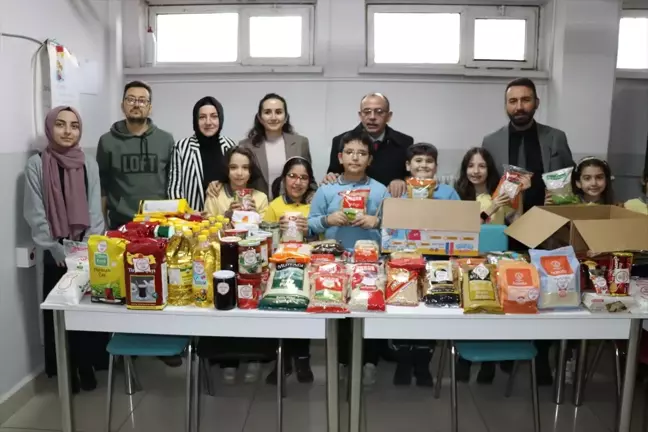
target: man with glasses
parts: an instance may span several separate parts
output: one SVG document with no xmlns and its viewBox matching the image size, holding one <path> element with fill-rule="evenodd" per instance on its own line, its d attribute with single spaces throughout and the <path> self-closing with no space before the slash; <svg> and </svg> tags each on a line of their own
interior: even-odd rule
<svg viewBox="0 0 648 432">
<path fill-rule="evenodd" d="M 149 117 L 151 110 L 151 87 L 144 82 L 134 81 L 125 85 L 122 104 L 122 110 L 126 118 L 113 124 L 109 132 L 103 135 L 99 140 L 96 157 L 100 172 L 104 213 L 109 229 L 115 229 L 131 220 L 138 210 L 140 200 L 149 199 L 167 199 L 168 170 L 174 139 L 170 133 L 157 128 Z"/>
<path fill-rule="evenodd" d="M 373 143 L 373 160 L 367 171 L 367 175 L 388 187 L 391 196 L 400 196 L 405 192 L 406 188 L 404 180 L 407 175 L 405 164 L 407 156 L 407 148 L 413 144 L 413 138 L 390 128 L 388 124 L 392 117 L 389 101 L 386 96 L 380 93 L 372 93 L 362 97 L 359 115 L 361 122 L 352 132 L 365 130 L 369 135 Z M 344 170 L 338 159 L 338 150 L 340 146 L 341 139 L 346 133 L 333 137 L 330 158 L 330 163 L 323 183 L 334 182 Z"/>
</svg>

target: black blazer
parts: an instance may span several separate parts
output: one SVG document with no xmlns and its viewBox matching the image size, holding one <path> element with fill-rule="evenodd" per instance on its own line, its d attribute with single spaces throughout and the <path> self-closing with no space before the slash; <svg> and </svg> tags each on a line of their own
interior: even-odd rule
<svg viewBox="0 0 648 432">
<path fill-rule="evenodd" d="M 378 150 L 374 153 L 372 162 L 367 171 L 367 175 L 386 186 L 392 181 L 398 179 L 405 179 L 408 175 L 405 165 L 407 158 L 407 148 L 412 145 L 414 141 L 412 137 L 397 131 L 387 126 L 385 132 L 384 140 Z M 331 172 L 341 174 L 344 168 L 339 164 L 338 156 L 341 139 L 346 132 L 333 138 L 330 156 L 330 162 L 327 173 Z M 360 131 L 364 128 L 361 123 L 352 131 Z"/>
</svg>

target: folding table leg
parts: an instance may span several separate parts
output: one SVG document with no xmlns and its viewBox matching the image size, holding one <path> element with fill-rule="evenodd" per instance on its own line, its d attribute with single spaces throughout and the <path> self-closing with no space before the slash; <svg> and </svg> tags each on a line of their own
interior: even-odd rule
<svg viewBox="0 0 648 432">
<path fill-rule="evenodd" d="M 327 393 L 327 412 L 328 432 L 340 432 L 339 402 L 339 393 L 338 340 L 338 319 L 326 319 L 326 371 Z"/>
<path fill-rule="evenodd" d="M 277 432 L 283 432 L 283 408 L 284 386 L 285 382 L 284 363 L 283 339 L 278 339 L 277 358 L 277 410 Z"/>
<path fill-rule="evenodd" d="M 54 310 L 53 312 L 55 335 L 55 342 L 57 365 L 57 371 L 59 395 L 61 406 L 61 418 L 62 432 L 75 432 L 72 401 L 70 372 L 68 355 L 69 353 L 66 328 L 65 325 L 65 312 L 60 310 Z"/>
<path fill-rule="evenodd" d="M 638 349 L 641 331 L 642 320 L 638 319 L 631 320 L 628 344 L 622 396 L 621 400 L 619 426 L 619 432 L 630 432 L 633 400 L 637 367 Z"/>
<path fill-rule="evenodd" d="M 565 388 L 565 372 L 566 368 L 567 356 L 568 340 L 561 340 L 558 359 L 558 363 L 556 365 L 556 370 L 554 388 L 554 404 L 562 404 L 564 400 Z"/>
</svg>

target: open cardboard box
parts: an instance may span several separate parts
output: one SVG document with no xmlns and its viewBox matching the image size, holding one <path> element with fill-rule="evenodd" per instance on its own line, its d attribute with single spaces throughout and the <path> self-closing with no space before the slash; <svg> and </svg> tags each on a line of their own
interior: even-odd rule
<svg viewBox="0 0 648 432">
<path fill-rule="evenodd" d="M 420 199 L 388 198 L 383 201 L 383 212 L 381 233 L 382 241 L 381 248 L 384 253 L 406 250 L 415 250 L 420 254 L 433 255 L 474 256 L 479 255 L 480 209 L 479 203 L 472 201 Z"/>
<path fill-rule="evenodd" d="M 619 207 L 608 205 L 566 205 L 564 206 L 537 206 L 532 208 L 506 229 L 505 233 L 530 248 L 536 248 L 548 239 L 552 239 L 557 246 L 572 245 L 577 253 L 592 251 L 597 253 L 648 250 L 648 216 Z"/>
</svg>

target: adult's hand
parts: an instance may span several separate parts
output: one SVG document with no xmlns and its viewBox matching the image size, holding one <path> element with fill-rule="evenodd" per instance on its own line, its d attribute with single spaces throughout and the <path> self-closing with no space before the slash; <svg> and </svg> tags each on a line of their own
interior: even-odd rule
<svg viewBox="0 0 648 432">
<path fill-rule="evenodd" d="M 366 229 L 374 229 L 378 228 L 378 217 L 369 215 L 363 214 L 356 217 L 352 224 L 352 226 L 361 228 Z"/>
<path fill-rule="evenodd" d="M 394 197 L 398 198 L 404 195 L 407 189 L 407 185 L 406 185 L 405 181 L 396 179 L 389 183 L 388 190 L 391 196 Z"/>
<path fill-rule="evenodd" d="M 218 181 L 214 181 L 209 184 L 208 187 L 207 191 L 207 195 L 212 197 L 215 198 L 219 195 L 221 190 L 222 190 L 223 185 Z"/>
<path fill-rule="evenodd" d="M 349 224 L 349 221 L 345 213 L 341 211 L 337 211 L 327 216 L 327 224 L 330 226 L 345 226 Z"/>
<path fill-rule="evenodd" d="M 327 173 L 323 180 L 322 179 L 322 184 L 327 184 L 336 182 L 339 176 L 339 174 L 335 173 Z"/>
</svg>

